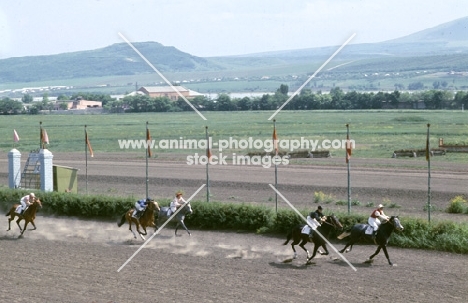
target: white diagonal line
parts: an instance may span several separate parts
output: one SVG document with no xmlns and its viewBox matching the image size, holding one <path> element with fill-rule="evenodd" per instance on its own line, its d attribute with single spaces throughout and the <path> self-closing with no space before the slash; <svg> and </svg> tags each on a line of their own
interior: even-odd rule
<svg viewBox="0 0 468 303">
<path fill-rule="evenodd" d="M 270 187 L 287 203 L 300 217 L 302 219 L 306 222 L 306 224 L 313 228 L 313 227 L 301 213 L 284 197 L 272 184 L 269 184 Z M 316 229 L 315 228 L 315 232 L 319 234 L 319 235 L 341 258 L 355 271 L 357 271 L 357 269 L 340 253 L 324 236 Z"/>
<path fill-rule="evenodd" d="M 179 211 L 181 211 L 184 206 L 192 200 L 192 198 L 196 196 L 196 194 L 207 184 L 203 184 L 188 200 L 170 216 L 154 234 L 144 242 L 136 252 L 116 271 L 119 272 L 146 246 L 148 242 L 160 232 L 173 218 L 177 215 Z"/>
<path fill-rule="evenodd" d="M 331 60 L 352 40 L 356 34 L 357 33 L 355 33 L 351 35 L 351 36 L 346 42 L 341 45 L 341 47 L 336 50 L 335 53 L 328 58 L 311 77 L 309 77 L 307 81 L 292 94 L 285 102 L 281 107 L 277 109 L 277 111 L 267 120 L 270 120 L 276 116 L 283 108 L 285 106 L 308 84 Z"/>
<path fill-rule="evenodd" d="M 119 36 L 140 56 L 160 77 L 181 97 L 202 119 L 207 120 L 180 92 L 180 91 L 173 86 L 168 79 L 165 78 L 163 74 L 158 71 L 152 64 L 152 63 L 147 60 L 127 39 L 119 32 Z"/>
</svg>

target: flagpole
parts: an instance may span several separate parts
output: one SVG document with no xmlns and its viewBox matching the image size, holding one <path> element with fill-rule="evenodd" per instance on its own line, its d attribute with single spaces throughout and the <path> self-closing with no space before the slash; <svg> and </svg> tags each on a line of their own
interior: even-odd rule
<svg viewBox="0 0 468 303">
<path fill-rule="evenodd" d="M 86 180 L 85 191 L 87 195 L 88 193 L 88 146 L 87 129 L 87 125 L 84 125 L 85 139 L 85 145 L 84 147 L 85 151 L 85 172 Z"/>
<path fill-rule="evenodd" d="M 431 174 L 430 155 L 430 144 L 429 140 L 430 134 L 429 132 L 430 124 L 427 124 L 427 131 L 426 150 L 426 159 L 428 163 L 428 200 L 427 204 L 428 208 L 428 221 L 430 224 L 431 218 Z"/>
<path fill-rule="evenodd" d="M 208 126 L 205 126 L 205 133 L 207 145 L 207 154 L 206 173 L 206 187 L 207 193 L 206 191 L 207 198 L 207 202 L 210 202 L 210 192 L 209 187 L 210 189 L 209 174 L 209 165 L 211 152 L 210 151 L 210 144 L 208 134 Z"/>
<path fill-rule="evenodd" d="M 346 124 L 347 132 L 347 141 L 346 152 L 347 172 L 347 188 L 348 186 L 347 193 L 348 211 L 348 215 L 350 214 L 351 210 L 351 195 L 350 176 L 350 150 L 351 146 L 347 146 L 351 144 L 349 140 L 349 124 Z"/>
<path fill-rule="evenodd" d="M 149 147 L 148 128 L 148 120 L 146 123 L 146 132 L 147 150 L 145 151 L 146 159 L 146 197 L 149 197 L 149 185 L 148 168 L 148 161 Z"/>
<path fill-rule="evenodd" d="M 42 125 L 42 121 L 39 122 L 40 126 L 40 141 L 39 150 L 43 148 L 43 136 Z"/>
<path fill-rule="evenodd" d="M 276 214 L 278 211 L 278 195 L 276 191 L 275 193 L 275 208 Z M 275 188 L 278 189 L 277 184 L 277 164 L 275 160 Z M 274 133 L 276 136 L 276 119 L 273 119 L 274 129 Z M 273 138 L 274 141 L 273 144 L 276 148 L 277 146 L 275 140 L 277 140 L 277 138 Z M 275 156 L 279 155 L 278 154 L 278 150 L 279 149 L 275 148 Z"/>
</svg>

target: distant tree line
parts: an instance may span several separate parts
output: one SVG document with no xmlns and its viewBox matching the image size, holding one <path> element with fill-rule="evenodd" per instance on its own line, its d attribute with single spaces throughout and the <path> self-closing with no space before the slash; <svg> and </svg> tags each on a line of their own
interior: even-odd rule
<svg viewBox="0 0 468 303">
<path fill-rule="evenodd" d="M 338 87 L 334 87 L 327 93 L 313 92 L 309 89 L 304 89 L 287 103 L 283 110 L 304 110 L 325 109 L 346 110 L 369 109 L 396 109 L 400 108 L 409 109 L 415 108 L 438 109 L 459 109 L 463 106 L 468 109 L 468 92 L 462 91 L 455 92 L 444 90 L 431 90 L 419 92 L 401 92 L 397 90 L 390 92 L 359 92 L 353 91 L 345 92 Z M 88 100 L 102 101 L 104 109 L 111 113 L 121 113 L 128 112 L 132 113 L 145 112 L 177 112 L 194 110 L 181 98 L 173 102 L 168 97 L 151 97 L 144 95 L 127 96 L 119 100 L 112 98 L 108 95 L 100 94 L 75 94 L 70 97 L 61 94 L 57 100 L 73 100 L 78 97 Z M 204 96 L 198 96 L 190 100 L 191 104 L 200 111 L 238 111 L 261 110 L 276 110 L 290 98 L 288 86 L 283 84 L 272 94 L 265 94 L 260 97 L 231 98 L 230 94 L 220 94 L 215 100 Z M 23 103 L 32 103 L 32 98 L 28 95 L 24 95 L 21 101 L 16 101 L 6 97 L 0 100 L 0 114 L 36 114 L 43 110 L 52 110 L 57 107 L 54 102 L 49 101 L 47 94 L 43 95 L 43 100 L 26 108 Z"/>
</svg>

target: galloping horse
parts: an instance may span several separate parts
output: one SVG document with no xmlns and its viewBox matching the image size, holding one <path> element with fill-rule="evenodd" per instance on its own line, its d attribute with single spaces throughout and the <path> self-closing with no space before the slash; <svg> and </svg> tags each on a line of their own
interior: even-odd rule
<svg viewBox="0 0 468 303">
<path fill-rule="evenodd" d="M 117 224 L 119 228 L 127 221 L 129 225 L 129 230 L 133 233 L 135 240 L 137 237 L 132 228 L 132 223 L 134 223 L 136 227 L 137 231 L 142 239 L 145 240 L 144 235 L 147 235 L 146 227 L 156 227 L 154 221 L 154 217 L 155 211 L 160 211 L 159 205 L 156 201 L 152 201 L 148 203 L 148 204 L 143 213 L 139 219 L 134 218 L 132 215 L 134 211 L 134 207 L 122 215 L 120 222 Z M 139 228 L 140 224 L 145 233 L 141 232 Z"/>
<path fill-rule="evenodd" d="M 171 220 L 176 220 L 177 222 L 175 229 L 175 234 L 177 237 L 177 233 L 179 226 L 181 226 L 186 230 L 190 237 L 191 233 L 188 229 L 184 223 L 185 216 L 193 213 L 190 202 L 187 202 Z M 165 221 L 169 219 L 172 215 L 168 217 L 168 213 L 169 207 L 161 207 L 160 211 L 158 216 L 156 229 L 160 226 L 161 221 Z"/>
<path fill-rule="evenodd" d="M 397 216 L 393 216 L 386 222 L 381 224 L 378 230 L 377 234 L 375 238 L 375 243 L 378 247 L 374 254 L 370 256 L 368 260 L 364 263 L 372 263 L 375 256 L 379 253 L 382 248 L 390 266 L 394 264 L 390 260 L 386 247 L 388 243 L 390 237 L 394 230 L 402 231 L 404 229 L 399 220 Z M 367 235 L 365 232 L 369 225 L 367 224 L 355 224 L 352 228 L 350 232 L 345 232 L 337 238 L 341 239 L 350 235 L 351 237 L 346 246 L 339 253 L 348 252 L 352 251 L 352 246 L 361 239 L 365 239 L 371 241 L 373 235 Z M 345 250 L 349 247 L 349 250 Z"/>
<path fill-rule="evenodd" d="M 291 246 L 294 252 L 293 259 L 297 258 L 297 253 L 294 246 L 298 244 L 307 254 L 307 262 L 309 263 L 311 259 L 315 257 L 319 247 L 323 247 L 326 253 L 319 253 L 322 255 L 328 255 L 329 253 L 326 244 L 326 242 L 315 230 L 311 240 L 308 234 L 303 234 L 302 230 L 305 225 L 298 225 L 291 230 L 288 234 L 287 239 L 282 245 L 287 245 L 291 238 L 293 239 Z M 318 232 L 328 239 L 329 232 L 333 229 L 340 229 L 344 228 L 336 216 L 332 214 L 333 215 L 327 216 L 326 220 L 317 229 Z M 314 242 L 314 250 L 311 256 L 309 252 L 305 247 L 306 242 Z"/>
<path fill-rule="evenodd" d="M 9 227 L 7 231 L 11 230 L 11 221 L 13 221 L 16 216 L 20 217 L 16 221 L 17 224 L 21 232 L 20 236 L 18 237 L 21 237 L 26 229 L 28 222 L 32 224 L 34 228 L 31 230 L 35 230 L 36 228 L 34 221 L 38 207 L 42 208 L 42 206 L 41 201 L 37 198 L 36 197 L 34 201 L 21 215 L 17 213 L 16 214 L 16 209 L 21 205 L 19 204 L 14 204 L 6 215 L 11 217 L 8 220 Z M 25 223 L 23 228 L 22 229 L 19 223 L 19 222 L 24 219 Z"/>
</svg>

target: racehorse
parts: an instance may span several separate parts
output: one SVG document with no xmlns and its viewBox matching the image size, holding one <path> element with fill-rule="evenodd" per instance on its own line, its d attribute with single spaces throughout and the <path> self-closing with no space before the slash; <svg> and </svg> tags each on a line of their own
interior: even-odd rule
<svg viewBox="0 0 468 303">
<path fill-rule="evenodd" d="M 127 221 L 129 225 L 129 229 L 133 234 L 135 239 L 137 238 L 136 234 L 132 229 L 132 223 L 134 223 L 136 227 L 138 233 L 143 240 L 145 240 L 144 235 L 147 235 L 146 227 L 156 227 L 154 221 L 154 217 L 155 211 L 160 211 L 159 205 L 156 201 L 152 201 L 148 203 L 148 204 L 143 213 L 139 219 L 133 217 L 134 208 L 132 208 L 122 215 L 120 222 L 117 224 L 119 228 Z M 141 232 L 139 228 L 140 224 L 144 232 Z"/>
<path fill-rule="evenodd" d="M 317 231 L 325 237 L 327 238 L 332 229 L 342 229 L 343 227 L 341 223 L 337 217 L 333 214 L 326 217 L 326 219 L 313 233 L 313 235 L 311 239 L 308 234 L 302 233 L 302 230 L 305 225 L 299 225 L 295 227 L 287 234 L 287 239 L 282 245 L 287 245 L 290 240 L 293 239 L 291 246 L 294 252 L 293 259 L 297 258 L 297 253 L 294 246 L 298 244 L 307 254 L 307 263 L 316 256 L 316 253 L 321 246 L 326 251 L 323 253 L 320 252 L 321 255 L 328 255 L 329 253 L 326 245 L 326 241 L 315 231 Z M 306 242 L 314 242 L 314 250 L 311 256 L 309 252 L 305 247 Z"/>
<path fill-rule="evenodd" d="M 171 221 L 176 220 L 177 222 L 175 229 L 175 234 L 177 237 L 177 233 L 179 226 L 181 226 L 186 230 L 190 237 L 191 233 L 188 229 L 184 223 L 185 216 L 193 213 L 192 208 L 190 202 L 186 202 L 184 206 L 181 206 L 181 210 L 180 208 L 178 212 L 171 220 Z M 158 217 L 156 227 L 155 229 L 159 228 L 161 222 L 163 221 L 167 221 L 173 215 L 172 213 L 169 217 L 168 214 L 168 210 L 171 208 L 167 207 L 161 207 Z"/>
<path fill-rule="evenodd" d="M 14 204 L 6 215 L 11 217 L 8 220 L 9 227 L 7 231 L 11 230 L 11 221 L 13 221 L 16 216 L 20 217 L 16 221 L 17 224 L 21 232 L 20 236 L 18 237 L 21 237 L 26 229 L 27 225 L 30 223 L 35 227 L 31 230 L 35 230 L 36 228 L 34 221 L 38 207 L 42 208 L 42 204 L 40 200 L 41 199 L 35 198 L 34 202 L 20 215 L 21 214 L 16 213 L 16 209 L 21 205 L 19 204 Z M 19 222 L 24 219 L 25 223 L 23 228 L 22 229 L 19 223 Z"/>
<path fill-rule="evenodd" d="M 378 247 L 374 254 L 370 256 L 368 260 L 364 263 L 372 263 L 375 256 L 379 253 L 382 248 L 390 266 L 394 264 L 390 260 L 386 247 L 389 241 L 389 239 L 394 230 L 401 231 L 404 229 L 399 220 L 398 216 L 391 216 L 390 219 L 380 225 L 375 238 L 375 243 Z M 340 239 L 344 238 L 350 235 L 351 237 L 347 244 L 339 253 L 348 252 L 352 251 L 352 246 L 357 242 L 362 239 L 364 239 L 372 242 L 372 235 L 367 235 L 365 232 L 369 225 L 367 224 L 355 224 L 352 228 L 350 232 L 346 232 L 337 237 Z M 349 246 L 349 250 L 346 250 Z"/>
</svg>

